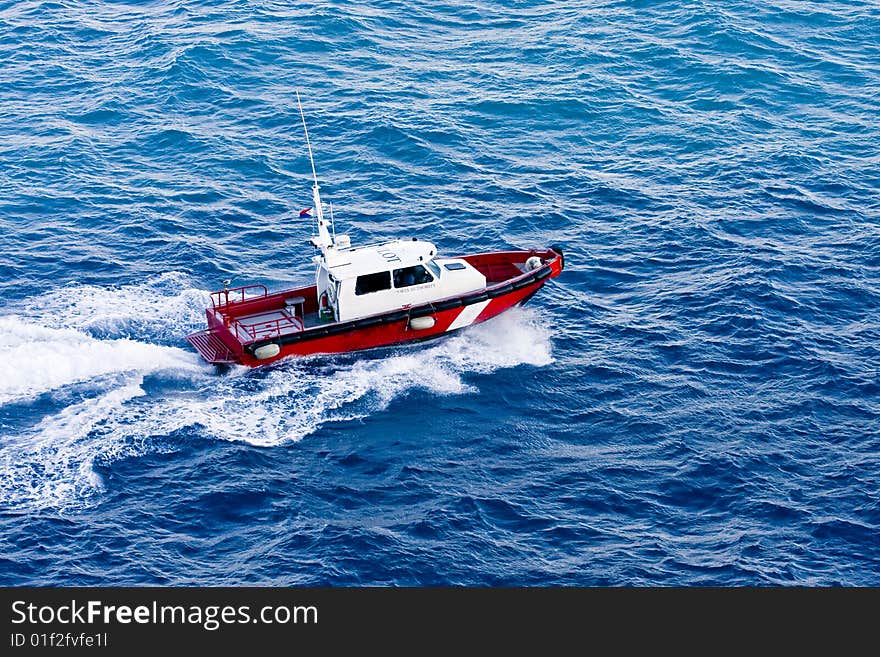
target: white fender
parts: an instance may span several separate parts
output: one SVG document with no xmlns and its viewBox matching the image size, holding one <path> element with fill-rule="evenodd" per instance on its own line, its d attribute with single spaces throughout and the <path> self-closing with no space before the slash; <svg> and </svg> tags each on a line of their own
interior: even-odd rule
<svg viewBox="0 0 880 657">
<path fill-rule="evenodd" d="M 525 261 L 525 267 L 526 271 L 532 271 L 538 268 L 543 264 L 540 258 L 536 256 L 532 256 Z"/>
<path fill-rule="evenodd" d="M 435 319 L 431 316 L 420 317 L 411 319 L 409 323 L 410 328 L 417 330 L 423 330 L 433 328 L 435 324 Z"/>
<path fill-rule="evenodd" d="M 278 355 L 280 352 L 280 346 L 276 343 L 270 343 L 254 349 L 254 355 L 256 358 L 261 360 L 271 358 Z"/>
</svg>

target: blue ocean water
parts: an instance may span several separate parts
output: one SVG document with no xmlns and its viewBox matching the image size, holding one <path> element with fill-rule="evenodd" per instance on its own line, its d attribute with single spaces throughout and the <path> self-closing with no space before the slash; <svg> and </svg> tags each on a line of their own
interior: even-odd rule
<svg viewBox="0 0 880 657">
<path fill-rule="evenodd" d="M 324 2 L 0 1 L 0 583 L 11 585 L 879 585 L 880 578 L 880 8 L 866 2 L 690 1 Z M 365 353 L 292 360 L 257 370 L 217 373 L 190 349 L 183 336 L 202 327 L 207 294 L 226 278 L 278 289 L 311 280 L 310 226 L 297 212 L 310 204 L 310 171 L 295 98 L 302 91 L 323 196 L 354 243 L 397 236 L 433 240 L 444 255 L 563 244 L 568 267 L 525 307 L 439 342 Z"/>
</svg>

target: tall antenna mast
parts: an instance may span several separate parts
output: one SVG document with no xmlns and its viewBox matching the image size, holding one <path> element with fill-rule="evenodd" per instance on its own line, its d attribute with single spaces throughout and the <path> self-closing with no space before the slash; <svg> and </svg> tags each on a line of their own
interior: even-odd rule
<svg viewBox="0 0 880 657">
<path fill-rule="evenodd" d="M 296 90 L 297 101 L 302 120 L 310 162 L 313 174 L 313 203 L 316 214 L 318 227 L 318 236 L 312 239 L 312 243 L 321 250 L 326 257 L 326 250 L 335 246 L 329 233 L 323 217 L 323 210 L 320 198 L 318 181 L 305 118 L 298 90 Z"/>
<path fill-rule="evenodd" d="M 318 184 L 314 162 L 307 127 L 301 102 L 299 93 L 297 89 L 296 94 L 299 109 L 304 129 L 305 137 L 313 175 L 314 187 L 317 188 Z"/>
</svg>

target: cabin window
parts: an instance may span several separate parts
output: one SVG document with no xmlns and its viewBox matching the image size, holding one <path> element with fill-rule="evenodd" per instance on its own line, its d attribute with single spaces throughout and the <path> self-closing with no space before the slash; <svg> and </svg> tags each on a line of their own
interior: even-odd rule
<svg viewBox="0 0 880 657">
<path fill-rule="evenodd" d="M 394 284 L 396 288 L 406 287 L 420 284 L 433 282 L 433 278 L 426 268 L 420 264 L 415 266 L 409 267 L 394 270 Z"/>
<path fill-rule="evenodd" d="M 440 278 L 441 274 L 441 271 L 438 265 L 432 260 L 426 263 L 426 265 L 433 274 L 435 278 Z"/>
<path fill-rule="evenodd" d="M 384 271 L 357 277 L 355 291 L 355 295 L 362 295 L 384 290 L 387 290 L 391 288 L 390 272 Z"/>
<path fill-rule="evenodd" d="M 450 263 L 445 263 L 444 266 L 446 269 L 451 271 L 462 270 L 466 268 L 465 263 L 457 262 L 452 262 Z"/>
</svg>

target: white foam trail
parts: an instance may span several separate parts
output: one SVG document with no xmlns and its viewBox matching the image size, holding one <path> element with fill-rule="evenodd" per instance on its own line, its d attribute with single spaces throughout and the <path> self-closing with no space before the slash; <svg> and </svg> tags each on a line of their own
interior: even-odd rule
<svg viewBox="0 0 880 657">
<path fill-rule="evenodd" d="M 0 500 L 5 506 L 74 507 L 101 490 L 101 482 L 92 465 L 98 457 L 111 460 L 135 448 L 128 431 L 118 430 L 128 426 L 138 410 L 134 400 L 145 394 L 140 384 L 148 374 L 192 381 L 209 377 L 213 372 L 193 351 L 151 343 L 158 337 L 167 336 L 179 341 L 188 329 L 201 323 L 206 293 L 183 286 L 181 276 L 172 272 L 136 285 L 119 287 L 69 286 L 28 301 L 0 318 L 0 408 L 11 403 L 27 405 L 44 394 L 70 390 L 77 402 L 27 428 L 29 412 L 18 412 L 17 433 L 0 430 Z M 132 339 L 132 335 L 141 333 L 148 342 Z M 39 417 L 42 409 L 35 407 L 32 415 Z"/>
<path fill-rule="evenodd" d="M 543 366 L 552 362 L 550 335 L 532 311 L 514 308 L 504 315 L 433 346 L 416 345 L 381 359 L 356 361 L 350 365 L 314 372 L 316 359 L 290 360 L 272 369 L 261 379 L 244 376 L 225 377 L 204 391 L 202 399 L 178 398 L 163 400 L 151 415 L 139 419 L 138 434 L 167 435 L 185 427 L 198 426 L 215 439 L 245 442 L 256 446 L 270 446 L 300 440 L 328 422 L 357 419 L 386 408 L 391 401 L 413 390 L 420 389 L 443 395 L 477 392 L 465 379 L 466 374 L 485 373 L 524 364 Z"/>
<path fill-rule="evenodd" d="M 0 491 L 4 505 L 15 507 L 29 506 L 66 508 L 80 504 L 103 489 L 101 478 L 93 468 L 96 457 L 113 458 L 132 448 L 129 444 L 101 427 L 117 414 L 129 400 L 144 394 L 141 385 L 143 378 L 138 376 L 128 381 L 122 386 L 93 399 L 89 399 L 69 407 L 54 416 L 46 418 L 33 429 L 5 444 L 0 455 Z"/>
<path fill-rule="evenodd" d="M 363 418 L 386 407 L 395 399 L 419 389 L 442 395 L 474 393 L 476 389 L 466 377 L 524 364 L 542 366 L 552 362 L 550 334 L 534 311 L 516 308 L 487 323 L 475 326 L 440 342 L 403 347 L 379 359 L 369 355 L 357 360 L 327 356 L 288 360 L 255 372 L 242 367 L 219 377 L 193 351 L 150 343 L 159 335 L 178 341 L 190 330 L 201 326 L 205 293 L 185 287 L 177 274 L 138 284 L 109 290 L 85 286 L 70 288 L 31 301 L 19 315 L 0 316 L 0 404 L 27 403 L 45 393 L 68 389 L 85 398 L 14 436 L 0 436 L 0 500 L 15 506 L 66 508 L 85 504 L 103 489 L 99 476 L 93 471 L 96 457 L 107 463 L 123 454 L 140 454 L 156 449 L 157 442 L 166 445 L 181 429 L 194 429 L 207 437 L 267 447 L 297 441 L 330 422 Z M 173 393 L 161 384 L 145 392 L 142 383 L 148 375 L 175 380 Z M 131 333 L 144 333 L 140 340 L 132 339 Z"/>
<path fill-rule="evenodd" d="M 181 370 L 196 372 L 202 369 L 194 355 L 179 348 L 148 344 L 128 339 L 98 340 L 76 330 L 49 328 L 35 324 L 16 316 L 0 317 L 0 405 L 22 401 L 65 386 L 86 381 L 112 373 L 135 372 L 146 374 L 162 371 Z"/>
<path fill-rule="evenodd" d="M 30 300 L 21 313 L 35 323 L 52 328 L 70 328 L 99 333 L 104 337 L 156 337 L 180 336 L 203 326 L 205 320 L 204 308 L 210 304 L 207 291 L 185 287 L 185 276 L 176 272 L 169 272 L 137 284 L 107 288 L 89 285 L 67 286 Z"/>
<path fill-rule="evenodd" d="M 171 339 L 177 342 L 192 329 L 203 324 L 207 293 L 186 286 L 183 275 L 171 272 L 133 285 L 105 288 L 90 285 L 66 286 L 30 300 L 12 314 L 0 316 L 0 405 L 24 400 L 54 390 L 114 373 L 137 372 L 144 374 L 168 371 L 206 372 L 197 356 L 190 350 L 156 344 L 156 340 Z"/>
</svg>

